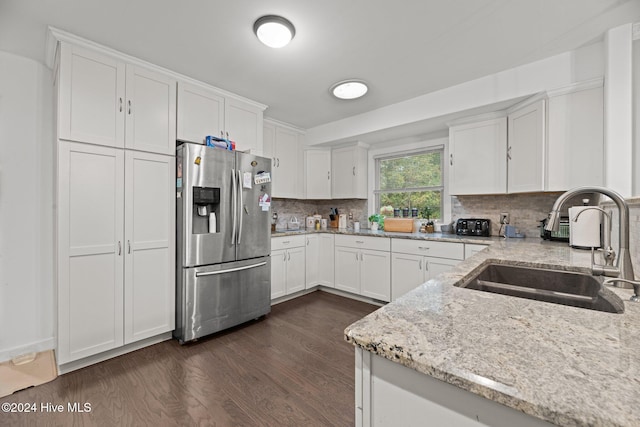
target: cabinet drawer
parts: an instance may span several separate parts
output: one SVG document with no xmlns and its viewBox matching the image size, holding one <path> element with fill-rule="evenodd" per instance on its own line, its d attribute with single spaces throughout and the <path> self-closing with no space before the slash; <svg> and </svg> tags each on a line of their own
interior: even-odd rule
<svg viewBox="0 0 640 427">
<path fill-rule="evenodd" d="M 286 249 L 294 247 L 300 247 L 305 245 L 305 236 L 301 234 L 302 235 L 275 237 L 271 239 L 271 250 L 273 251 L 275 250 Z"/>
<path fill-rule="evenodd" d="M 385 251 L 390 251 L 390 239 L 383 237 L 373 237 L 345 235 L 335 235 L 335 246 L 339 246 Z"/>
<path fill-rule="evenodd" d="M 464 244 L 460 243 L 420 240 L 400 239 L 394 238 L 391 241 L 392 252 L 397 253 L 402 253 L 420 255 L 443 258 L 462 260 L 464 259 Z"/>
<path fill-rule="evenodd" d="M 473 244 L 465 243 L 465 259 L 486 248 L 489 245 L 477 244 Z"/>
</svg>

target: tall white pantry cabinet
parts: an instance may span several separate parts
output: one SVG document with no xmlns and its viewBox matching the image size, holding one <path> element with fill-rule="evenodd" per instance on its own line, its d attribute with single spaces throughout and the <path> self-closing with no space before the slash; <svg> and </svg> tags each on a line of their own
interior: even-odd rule
<svg viewBox="0 0 640 427">
<path fill-rule="evenodd" d="M 56 220 L 58 320 L 57 337 L 57 362 L 62 365 L 172 331 L 175 323 L 175 195 L 176 81 L 171 77 L 126 61 L 109 53 L 59 41 L 56 66 L 57 106 L 57 155 L 56 182 L 57 216 Z"/>
</svg>

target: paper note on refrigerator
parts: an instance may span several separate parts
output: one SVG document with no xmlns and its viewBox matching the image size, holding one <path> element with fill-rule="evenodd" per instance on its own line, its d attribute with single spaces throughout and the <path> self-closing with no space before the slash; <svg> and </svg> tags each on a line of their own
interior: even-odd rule
<svg viewBox="0 0 640 427">
<path fill-rule="evenodd" d="M 259 197 L 259 205 L 262 209 L 262 211 L 268 211 L 270 207 L 271 203 L 271 199 L 269 195 L 266 193 Z"/>
<path fill-rule="evenodd" d="M 252 187 L 252 174 L 249 172 L 244 172 L 243 175 L 243 188 L 251 189 Z"/>
</svg>

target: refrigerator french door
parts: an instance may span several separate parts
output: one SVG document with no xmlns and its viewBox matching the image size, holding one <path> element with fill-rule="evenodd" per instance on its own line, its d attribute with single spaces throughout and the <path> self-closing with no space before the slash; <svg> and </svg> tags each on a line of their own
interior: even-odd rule
<svg viewBox="0 0 640 427">
<path fill-rule="evenodd" d="M 196 339 L 262 316 L 270 312 L 270 180 L 271 166 L 270 159 L 196 144 L 184 143 L 177 148 L 177 216 L 177 258 L 176 329 L 173 336 L 182 343 Z"/>
</svg>

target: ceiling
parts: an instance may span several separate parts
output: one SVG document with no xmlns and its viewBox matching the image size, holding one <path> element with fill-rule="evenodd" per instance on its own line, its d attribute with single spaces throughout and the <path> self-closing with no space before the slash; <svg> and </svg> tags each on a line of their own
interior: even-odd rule
<svg viewBox="0 0 640 427">
<path fill-rule="evenodd" d="M 600 40 L 607 29 L 626 23 L 640 20 L 640 0 L 406 0 L 399 2 L 380 0 L 328 0 L 318 1 L 282 0 L 183 0 L 0 0 L 0 49 L 44 62 L 46 28 L 50 25 L 180 73 L 268 105 L 265 115 L 306 129 L 365 112 L 566 51 Z M 253 22 L 264 14 L 279 14 L 294 22 L 297 34 L 290 45 L 281 49 L 271 49 L 259 43 L 252 31 Z M 346 78 L 360 78 L 370 83 L 369 93 L 359 100 L 341 101 L 330 97 L 329 86 Z"/>
</svg>

